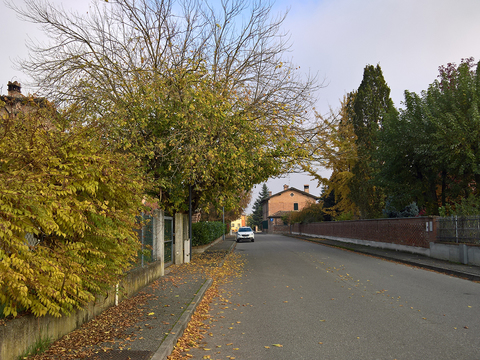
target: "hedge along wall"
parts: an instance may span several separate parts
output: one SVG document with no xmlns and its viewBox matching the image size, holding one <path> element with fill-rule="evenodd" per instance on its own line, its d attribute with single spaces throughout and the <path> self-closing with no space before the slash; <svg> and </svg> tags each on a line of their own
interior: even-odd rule
<svg viewBox="0 0 480 360">
<path fill-rule="evenodd" d="M 205 245 L 210 243 L 217 239 L 226 233 L 227 225 L 222 222 L 198 222 L 192 224 L 192 246 L 196 246 Z"/>
</svg>

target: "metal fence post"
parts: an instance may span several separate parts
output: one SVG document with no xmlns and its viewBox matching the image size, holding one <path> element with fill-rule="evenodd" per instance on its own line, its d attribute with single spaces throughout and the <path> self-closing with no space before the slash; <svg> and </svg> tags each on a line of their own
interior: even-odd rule
<svg viewBox="0 0 480 360">
<path fill-rule="evenodd" d="M 455 215 L 455 235 L 456 243 L 458 243 L 459 242 L 458 237 L 458 216 Z"/>
</svg>

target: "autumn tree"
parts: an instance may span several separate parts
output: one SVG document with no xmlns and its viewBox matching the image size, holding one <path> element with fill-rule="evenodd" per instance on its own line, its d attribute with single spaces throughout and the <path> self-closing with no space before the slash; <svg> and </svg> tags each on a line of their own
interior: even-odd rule
<svg viewBox="0 0 480 360">
<path fill-rule="evenodd" d="M 329 116 L 322 116 L 317 113 L 316 117 L 320 127 L 325 130 L 319 132 L 316 138 L 318 156 L 321 157 L 320 165 L 333 171 L 329 178 L 325 178 L 318 173 L 314 167 L 310 166 L 304 166 L 304 169 L 317 179 L 319 183 L 325 187 L 322 196 L 329 197 L 332 193 L 334 196 L 334 204 L 323 209 L 327 217 L 335 219 L 350 219 L 359 216 L 358 208 L 352 200 L 350 196 L 350 182 L 353 176 L 352 170 L 357 160 L 356 139 L 351 118 L 352 111 L 351 109 L 356 93 L 353 92 L 346 95 L 341 103 L 340 111 L 331 110 Z"/>
<path fill-rule="evenodd" d="M 37 316 L 48 314 L 61 316 L 94 300 L 96 294 L 104 293 L 109 286 L 115 284 L 136 258 L 139 245 L 134 229 L 144 192 L 143 181 L 136 171 L 136 161 L 132 155 L 112 153 L 100 141 L 91 137 L 90 130 L 73 127 L 53 107 L 49 106 L 12 117 L 4 116 L 0 126 L 0 302 L 4 307 L 4 315 L 16 315 L 19 309 L 27 309 Z M 22 101 L 31 103 L 31 108 L 35 108 L 36 102 L 25 97 Z"/>
<path fill-rule="evenodd" d="M 207 208 L 201 210 L 201 221 L 223 221 L 223 217 L 226 223 L 239 219 L 241 215 L 243 215 L 251 200 L 252 195 L 251 191 L 238 194 L 239 198 L 238 205 L 233 209 L 226 211 L 223 209 L 217 209 L 214 205 L 210 204 Z"/>
<path fill-rule="evenodd" d="M 373 218 L 380 217 L 385 204 L 384 199 L 384 194 L 381 188 L 375 185 L 374 181 L 376 165 L 373 155 L 377 147 L 378 134 L 381 128 L 385 115 L 392 111 L 396 111 L 390 96 L 390 90 L 384 79 L 380 66 L 367 65 L 364 70 L 363 79 L 357 91 L 351 107 L 352 112 L 350 116 L 356 138 L 355 142 L 357 154 L 357 159 L 352 171 L 353 176 L 350 181 L 349 185 L 351 198 L 359 209 L 361 218 Z"/>
<path fill-rule="evenodd" d="M 271 4 L 238 0 L 221 2 L 217 8 L 203 1 L 118 0 L 93 4 L 88 14 L 72 14 L 47 2 L 26 0 L 24 9 L 12 6 L 24 19 L 42 25 L 50 39 L 50 45 L 31 44 L 31 57 L 20 64 L 33 77 L 39 93 L 64 104 L 69 104 L 85 114 L 85 122 L 102 125 L 101 139 L 114 149 L 135 154 L 142 161 L 143 170 L 149 180 L 148 192 L 157 197 L 167 211 L 184 210 L 189 186 L 193 187 L 194 206 L 199 207 L 211 201 L 217 207 L 234 208 L 238 201 L 237 194 L 268 178 L 289 170 L 298 160 L 308 158 L 311 130 L 304 127 L 317 85 L 315 79 L 303 76 L 296 67 L 284 57 L 289 46 L 281 29 L 285 16 L 271 17 Z"/>
</svg>

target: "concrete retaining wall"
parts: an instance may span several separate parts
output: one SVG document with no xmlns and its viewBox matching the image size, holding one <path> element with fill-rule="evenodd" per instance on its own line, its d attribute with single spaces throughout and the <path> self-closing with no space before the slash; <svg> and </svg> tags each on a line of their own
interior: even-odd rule
<svg viewBox="0 0 480 360">
<path fill-rule="evenodd" d="M 162 261 L 158 261 L 149 264 L 142 268 L 138 268 L 133 270 L 127 274 L 120 284 L 118 294 L 113 289 L 109 292 L 107 297 L 98 297 L 94 303 L 90 303 L 85 309 L 76 311 L 67 317 L 56 318 L 51 316 L 37 318 L 32 315 L 24 316 L 6 322 L 5 326 L 0 326 L 0 360 L 17 360 L 22 355 L 39 340 L 48 339 L 54 341 L 76 329 L 84 323 L 89 321 L 108 308 L 114 305 L 116 300 L 120 301 L 125 298 L 130 297 L 142 288 L 163 275 L 164 271 L 164 265 Z"/>
<path fill-rule="evenodd" d="M 430 256 L 434 258 L 471 265 L 480 266 L 480 247 L 478 246 L 463 244 L 430 243 Z"/>
</svg>

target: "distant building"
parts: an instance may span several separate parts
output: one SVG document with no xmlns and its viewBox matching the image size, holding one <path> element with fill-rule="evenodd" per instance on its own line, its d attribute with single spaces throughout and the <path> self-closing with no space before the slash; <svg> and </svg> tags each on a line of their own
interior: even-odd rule
<svg viewBox="0 0 480 360">
<path fill-rule="evenodd" d="M 21 92 L 21 85 L 16 81 L 14 82 L 8 82 L 7 87 L 8 95 L 1 95 L 0 100 L 4 102 L 4 105 L 0 109 L 0 117 L 1 119 L 14 117 L 21 113 L 27 113 L 33 111 L 38 110 L 39 107 L 43 107 L 47 105 L 47 102 L 45 98 L 39 98 L 28 96 L 29 97 L 24 96 Z"/>
<path fill-rule="evenodd" d="M 231 228 L 231 232 L 237 232 L 239 227 L 246 226 L 246 215 L 241 215 L 241 216 L 239 219 L 232 221 L 230 225 L 231 225 L 230 230 Z"/>
<path fill-rule="evenodd" d="M 304 190 L 302 191 L 292 187 L 288 187 L 288 185 L 284 185 L 284 190 L 278 193 L 272 195 L 271 192 L 267 198 L 262 201 L 263 219 L 263 231 L 269 233 L 273 233 L 280 230 L 280 227 L 284 227 L 283 217 L 288 215 L 294 211 L 300 211 L 308 205 L 315 202 L 320 198 L 309 193 L 309 185 L 304 185 Z"/>
</svg>

